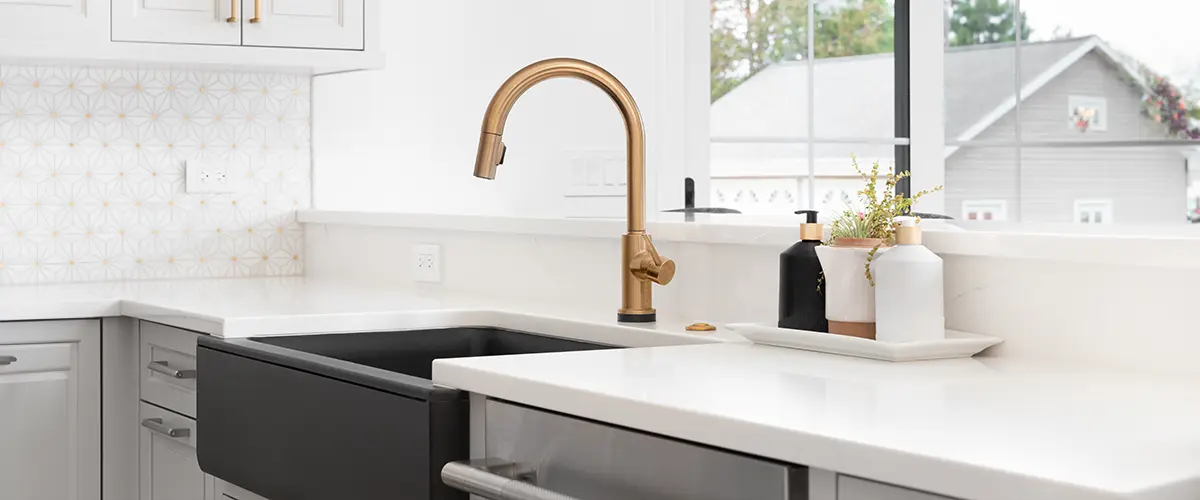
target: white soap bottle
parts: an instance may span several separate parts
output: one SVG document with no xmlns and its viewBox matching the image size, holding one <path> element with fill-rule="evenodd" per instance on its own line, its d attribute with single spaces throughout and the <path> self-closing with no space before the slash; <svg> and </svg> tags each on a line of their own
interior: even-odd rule
<svg viewBox="0 0 1200 500">
<path fill-rule="evenodd" d="M 945 338 L 943 267 L 943 260 L 921 244 L 921 232 L 916 217 L 896 217 L 896 246 L 878 257 L 872 265 L 876 286 L 876 337 L 878 341 L 895 343 L 940 340 Z"/>
</svg>

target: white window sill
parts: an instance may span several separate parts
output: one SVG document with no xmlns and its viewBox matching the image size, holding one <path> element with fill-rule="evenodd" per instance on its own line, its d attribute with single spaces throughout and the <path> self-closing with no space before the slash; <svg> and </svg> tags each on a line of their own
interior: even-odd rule
<svg viewBox="0 0 1200 500">
<path fill-rule="evenodd" d="M 1050 260 L 1078 263 L 1111 264 L 1174 268 L 1200 268 L 1200 225 L 1166 229 L 1052 225 L 1041 226 L 994 223 L 966 223 L 970 230 L 939 221 L 925 220 L 924 242 L 931 250 L 944 255 Z M 298 220 L 307 224 L 397 228 L 592 238 L 615 238 L 625 232 L 625 221 L 617 219 L 581 219 L 373 212 L 330 210 L 300 210 Z M 800 218 L 787 216 L 699 215 L 690 223 L 680 214 L 657 214 L 656 220 L 647 221 L 647 230 L 657 241 L 687 243 L 757 245 L 785 248 L 797 240 Z M 1003 230 L 977 230 L 982 224 L 995 224 Z"/>
</svg>

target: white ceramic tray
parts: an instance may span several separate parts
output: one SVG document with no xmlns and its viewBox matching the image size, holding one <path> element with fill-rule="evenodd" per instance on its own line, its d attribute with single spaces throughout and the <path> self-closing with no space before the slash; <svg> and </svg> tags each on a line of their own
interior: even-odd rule
<svg viewBox="0 0 1200 500">
<path fill-rule="evenodd" d="M 758 344 L 897 362 L 960 358 L 968 358 L 1004 340 L 997 337 L 947 330 L 945 340 L 902 343 L 889 343 L 847 336 L 800 330 L 785 329 L 757 324 L 744 323 L 726 325 L 729 329 Z"/>
</svg>

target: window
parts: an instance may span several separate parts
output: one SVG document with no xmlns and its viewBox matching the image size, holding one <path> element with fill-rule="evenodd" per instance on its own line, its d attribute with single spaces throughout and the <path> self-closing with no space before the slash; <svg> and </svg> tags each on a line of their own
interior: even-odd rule
<svg viewBox="0 0 1200 500">
<path fill-rule="evenodd" d="M 1107 100 L 1103 97 L 1071 95 L 1068 99 L 1067 115 L 1068 119 L 1068 125 L 1071 129 L 1081 133 L 1107 131 Z"/>
<path fill-rule="evenodd" d="M 907 169 L 908 128 L 907 111 L 906 0 L 711 0 L 711 126 L 710 169 L 711 203 L 749 213 L 789 214 L 799 208 L 813 208 L 826 212 L 854 205 L 862 185 L 850 161 L 855 154 L 862 168 L 869 170 L 877 160 L 883 169 Z"/>
<path fill-rule="evenodd" d="M 1133 9 L 1125 0 L 943 0 L 943 5 L 897 0 L 711 0 L 711 183 L 714 193 L 748 189 L 746 179 L 755 179 L 755 200 L 785 200 L 761 211 L 780 214 L 795 207 L 833 210 L 846 204 L 840 195 L 856 178 L 848 159 L 853 152 L 867 168 L 874 159 L 903 171 L 911 167 L 917 188 L 933 187 L 921 181 L 923 168 L 945 183 L 944 202 L 934 202 L 935 211 L 962 218 L 1042 224 L 1072 224 L 1080 221 L 1071 210 L 1077 200 L 1109 200 L 1108 208 L 1088 212 L 1088 223 L 1113 224 L 1112 207 L 1122 206 L 1121 224 L 1181 226 L 1200 219 L 1196 207 L 1200 194 L 1200 59 L 1194 49 L 1200 37 L 1195 30 L 1173 30 L 1161 24 L 1161 13 L 1168 10 L 1173 18 L 1200 18 L 1200 1 L 1153 0 L 1144 8 Z M 930 101 L 944 101 L 943 134 L 910 110 Z M 914 68 L 932 59 L 944 70 L 940 84 Z M 943 45 L 926 36 L 929 23 L 944 26 Z M 919 150 L 919 163 L 909 160 Z"/>
<path fill-rule="evenodd" d="M 1008 220 L 1021 223 L 1166 225 L 1186 228 L 1190 220 L 1200 220 L 1188 210 L 1200 191 L 1200 178 L 1188 161 L 1200 147 L 1200 86 L 1200 58 L 1194 48 L 1200 37 L 1195 30 L 1175 30 L 1162 26 L 1160 14 L 1169 11 L 1172 18 L 1198 18 L 1200 4 L 1185 0 L 1154 0 L 1135 7 L 1125 0 L 946 0 L 945 97 L 946 152 L 944 166 L 947 207 L 964 206 L 979 198 L 1008 200 Z M 1114 219 L 1113 208 L 1121 206 L 1121 220 Z"/>
<path fill-rule="evenodd" d="M 1082 224 L 1109 224 L 1113 223 L 1113 204 L 1112 200 L 1076 200 L 1074 204 L 1075 222 Z"/>
<path fill-rule="evenodd" d="M 987 200 L 985 201 L 964 201 L 962 211 L 962 219 L 972 221 L 1003 221 L 1007 220 L 1007 203 L 1002 200 Z"/>
</svg>

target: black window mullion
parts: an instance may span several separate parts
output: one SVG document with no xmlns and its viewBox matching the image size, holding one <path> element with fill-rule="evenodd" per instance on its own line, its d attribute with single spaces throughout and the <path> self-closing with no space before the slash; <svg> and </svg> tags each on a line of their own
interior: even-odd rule
<svg viewBox="0 0 1200 500">
<path fill-rule="evenodd" d="M 894 45 L 895 137 L 910 139 L 911 123 L 910 76 L 910 0 L 896 0 L 894 8 Z M 911 171 L 911 149 L 909 145 L 895 145 L 895 167 L 897 175 Z M 896 185 L 896 194 L 911 197 L 911 179 L 904 179 Z"/>
</svg>

